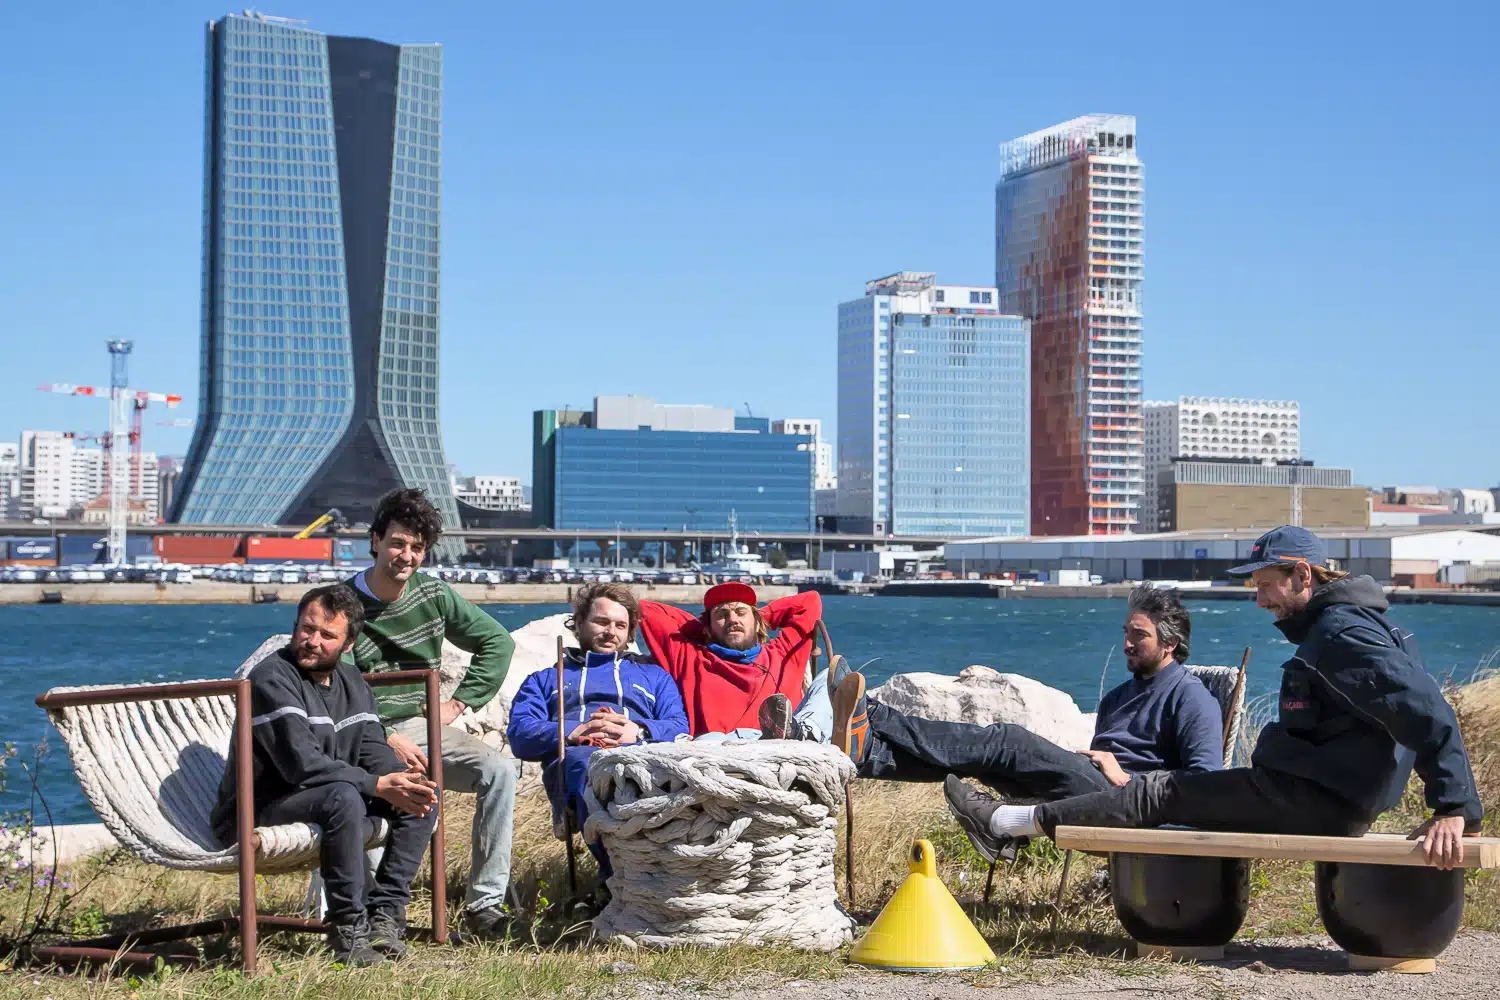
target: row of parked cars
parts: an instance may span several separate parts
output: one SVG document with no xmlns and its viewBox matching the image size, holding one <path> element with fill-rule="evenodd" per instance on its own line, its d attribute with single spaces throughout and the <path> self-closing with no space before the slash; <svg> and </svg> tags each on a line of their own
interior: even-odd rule
<svg viewBox="0 0 1500 1000">
<path fill-rule="evenodd" d="M 423 570 L 449 583 L 503 584 L 516 583 L 562 583 L 623 582 L 691 585 L 700 583 L 736 581 L 754 584 L 786 584 L 790 579 L 787 574 L 761 575 L 739 574 L 705 574 L 693 571 L 675 570 L 631 570 L 607 567 L 590 569 L 580 568 L 563 569 L 501 568 L 435 566 Z"/>
<path fill-rule="evenodd" d="M 0 567 L 0 583 L 110 583 L 114 582 L 191 583 L 195 577 L 193 567 L 175 564 L 133 565 L 78 564 L 57 567 L 20 565 Z"/>
</svg>

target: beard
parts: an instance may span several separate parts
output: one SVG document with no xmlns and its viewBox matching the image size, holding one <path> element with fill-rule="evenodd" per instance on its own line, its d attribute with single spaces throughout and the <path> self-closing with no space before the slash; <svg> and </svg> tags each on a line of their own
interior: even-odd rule
<svg viewBox="0 0 1500 1000">
<path fill-rule="evenodd" d="M 755 646 L 758 640 L 753 633 L 746 631 L 726 635 L 715 639 L 716 644 L 738 651 L 743 651 Z"/>
<path fill-rule="evenodd" d="M 312 673 L 327 673 L 333 671 L 337 666 L 343 653 L 336 654 L 329 660 L 319 660 L 316 652 L 302 647 L 294 647 L 293 653 L 296 664 L 300 669 Z"/>
<path fill-rule="evenodd" d="M 1134 675 L 1145 673 L 1153 673 L 1158 670 L 1165 659 L 1165 655 L 1159 655 L 1154 658 L 1148 658 L 1140 656 L 1126 656 L 1127 669 Z"/>
</svg>

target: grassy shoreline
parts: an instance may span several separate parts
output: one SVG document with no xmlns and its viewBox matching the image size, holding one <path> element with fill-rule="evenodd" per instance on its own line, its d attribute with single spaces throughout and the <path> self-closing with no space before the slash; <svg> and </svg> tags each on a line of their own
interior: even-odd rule
<svg viewBox="0 0 1500 1000">
<path fill-rule="evenodd" d="M 6 966 L 0 974 L 0 996 L 103 997 L 363 997 L 383 988 L 404 995 L 452 997 L 618 996 L 624 982 L 706 991 L 737 984 L 836 979 L 849 973 L 843 952 L 827 955 L 772 949 L 634 951 L 587 941 L 586 928 L 568 922 L 557 900 L 567 884 L 563 847 L 551 834 L 549 811 L 538 788 L 517 799 L 513 881 L 520 908 L 529 919 L 511 942 L 454 949 L 416 946 L 411 960 L 357 973 L 336 967 L 308 936 L 269 936 L 262 942 L 263 975 L 249 980 L 216 959 L 233 957 L 232 940 L 204 941 L 211 965 L 199 970 L 122 971 L 111 976 Z M 1010 980 L 1054 977 L 1084 966 L 1129 974 L 1146 966 L 1126 956 L 1129 943 L 1095 877 L 1103 860 L 1075 855 L 1060 912 L 1053 905 L 1063 857 L 1048 841 L 1031 844 L 1014 865 L 997 870 L 991 904 L 980 903 L 987 868 L 943 808 L 940 786 L 861 781 L 855 786 L 857 894 L 852 909 L 863 924 L 872 918 L 905 876 L 909 843 L 919 835 L 935 843 L 940 874 L 999 956 Z M 141 864 L 121 851 L 81 863 L 62 876 L 71 886 L 55 920 L 59 932 L 95 934 L 206 918 L 232 910 L 236 897 L 235 877 L 170 871 Z M 1322 933 L 1313 896 L 1312 865 L 1258 861 L 1252 869 L 1251 909 L 1237 939 L 1245 941 Z M 1500 676 L 1467 685 L 1454 698 L 1488 814 L 1500 809 Z M 1468 873 L 1464 927 L 1500 932 L 1500 871 Z M 469 797 L 453 796 L 448 821 L 450 898 L 459 899 L 467 872 Z M 300 914 L 307 875 L 261 877 L 259 903 L 263 912 Z M 1420 789 L 1412 788 L 1399 808 L 1383 817 L 1376 829 L 1408 832 L 1422 817 Z M 0 932 L 11 931 L 21 918 L 22 892 L 0 892 Z M 425 923 L 429 888 L 424 869 L 410 909 L 413 923 Z M 580 851 L 580 889 L 586 891 L 595 878 L 591 859 Z"/>
</svg>

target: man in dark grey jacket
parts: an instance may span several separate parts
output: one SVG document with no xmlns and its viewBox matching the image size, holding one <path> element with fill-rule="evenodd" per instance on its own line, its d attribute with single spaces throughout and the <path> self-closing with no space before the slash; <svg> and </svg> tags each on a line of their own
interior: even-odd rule
<svg viewBox="0 0 1500 1000">
<path fill-rule="evenodd" d="M 1253 578 L 1259 605 L 1276 615 L 1276 626 L 1297 648 L 1284 665 L 1278 719 L 1263 730 L 1248 768 L 1202 773 L 1156 772 L 1113 790 L 1065 799 L 1037 807 L 1001 806 L 974 791 L 950 806 L 973 836 L 975 829 L 997 840 L 1053 833 L 1058 825 L 1134 827 L 1170 824 L 1245 832 L 1359 836 L 1400 797 L 1413 766 L 1424 784 L 1427 804 L 1435 814 L 1410 835 L 1422 841 L 1429 864 L 1448 870 L 1463 859 L 1463 835 L 1478 835 L 1483 817 L 1472 772 L 1454 713 L 1426 668 L 1413 637 L 1386 619 L 1387 601 L 1375 581 L 1329 570 L 1324 544 L 1304 528 L 1283 526 L 1264 535 L 1252 547 L 1252 561 L 1229 572 Z"/>
<path fill-rule="evenodd" d="M 362 604 L 348 587 L 337 585 L 309 590 L 299 604 L 296 629 L 289 645 L 257 663 L 251 673 L 253 800 L 257 827 L 309 822 L 321 826 L 321 869 L 328 897 L 329 941 L 338 960 L 348 965 L 371 965 L 404 954 L 404 914 L 413 880 L 437 818 L 435 786 L 423 773 L 406 770 L 388 744 L 373 693 L 356 667 L 339 661 L 361 629 Z M 212 817 L 216 833 L 225 844 L 235 840 L 236 766 L 232 749 Z M 389 838 L 372 886 L 366 887 L 364 848 L 368 818 L 383 817 L 390 824 Z"/>
</svg>

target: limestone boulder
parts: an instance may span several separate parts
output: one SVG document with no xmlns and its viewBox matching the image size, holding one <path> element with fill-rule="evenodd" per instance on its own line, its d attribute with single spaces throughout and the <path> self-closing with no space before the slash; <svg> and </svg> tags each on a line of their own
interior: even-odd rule
<svg viewBox="0 0 1500 1000">
<path fill-rule="evenodd" d="M 1027 676 L 1002 672 L 984 665 L 971 665 L 955 676 L 928 672 L 900 673 L 869 694 L 876 700 L 903 713 L 924 718 L 978 724 L 1007 723 L 1019 725 L 1069 750 L 1087 750 L 1093 735 L 1094 715 L 1082 712 L 1071 696 Z"/>
</svg>

